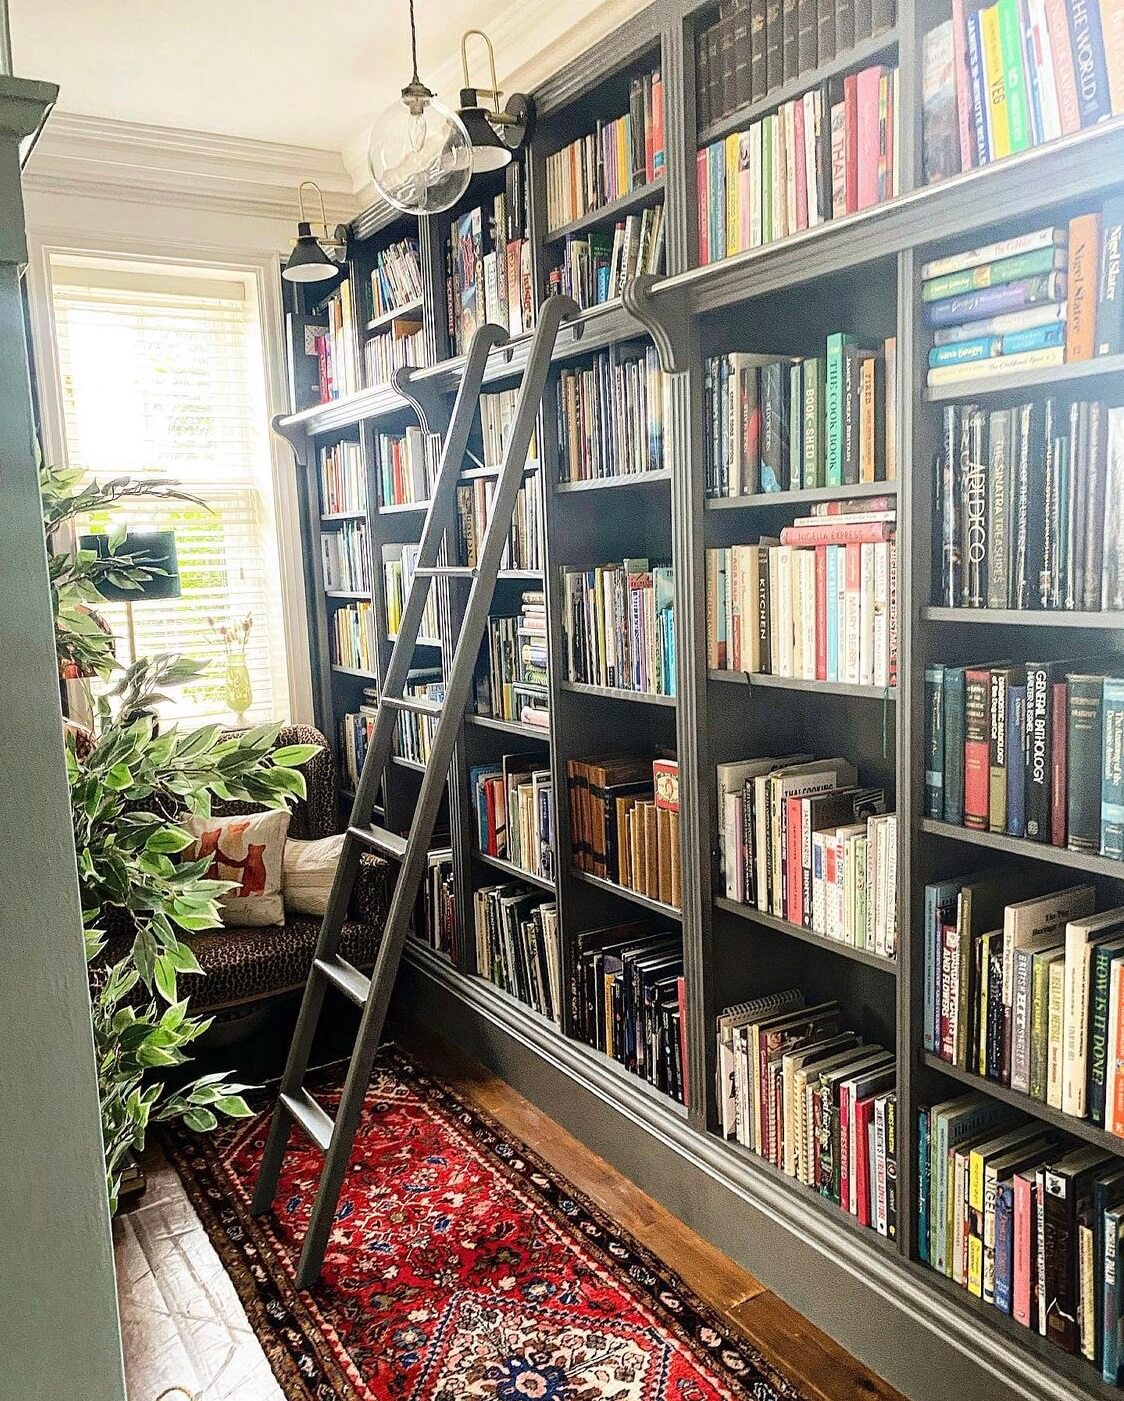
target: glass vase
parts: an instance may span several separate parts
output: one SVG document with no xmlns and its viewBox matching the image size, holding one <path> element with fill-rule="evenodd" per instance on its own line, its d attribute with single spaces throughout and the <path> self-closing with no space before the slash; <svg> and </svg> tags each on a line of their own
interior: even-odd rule
<svg viewBox="0 0 1124 1401">
<path fill-rule="evenodd" d="M 250 677 L 245 657 L 240 655 L 228 656 L 226 663 L 225 690 L 226 703 L 234 713 L 236 724 L 242 726 L 246 724 L 246 713 L 252 704 L 253 696 Z"/>
</svg>

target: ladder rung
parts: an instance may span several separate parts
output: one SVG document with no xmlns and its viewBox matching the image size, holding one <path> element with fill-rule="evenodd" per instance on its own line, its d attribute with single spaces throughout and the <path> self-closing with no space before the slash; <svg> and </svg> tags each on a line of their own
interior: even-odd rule
<svg viewBox="0 0 1124 1401">
<path fill-rule="evenodd" d="M 370 979 L 344 959 L 338 956 L 328 959 L 314 959 L 314 965 L 329 982 L 358 1006 L 364 1006 L 370 989 Z"/>
<path fill-rule="evenodd" d="M 388 696 L 383 698 L 383 704 L 392 709 L 423 715 L 440 716 L 443 709 L 443 702 L 431 700 L 423 697 L 406 696 L 398 697 Z"/>
<path fill-rule="evenodd" d="M 363 844 L 384 855 L 400 860 L 404 857 L 407 845 L 407 838 L 371 823 L 369 827 L 359 827 L 353 826 L 348 829 L 351 836 Z"/>
<path fill-rule="evenodd" d="M 280 1102 L 288 1114 L 304 1131 L 308 1137 L 326 1152 L 330 1144 L 334 1127 L 333 1121 L 329 1115 L 307 1090 L 301 1089 L 296 1095 L 281 1093 Z"/>
<path fill-rule="evenodd" d="M 466 579 L 473 579 L 477 577 L 478 571 L 475 566 L 458 566 L 436 565 L 438 566 L 417 567 L 414 571 L 414 577 Z"/>
</svg>

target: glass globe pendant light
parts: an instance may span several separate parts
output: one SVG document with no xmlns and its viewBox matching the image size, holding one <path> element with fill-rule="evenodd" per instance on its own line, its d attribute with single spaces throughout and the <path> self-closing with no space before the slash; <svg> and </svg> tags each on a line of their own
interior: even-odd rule
<svg viewBox="0 0 1124 1401">
<path fill-rule="evenodd" d="M 416 36 L 413 0 L 409 0 L 411 47 L 413 70 L 411 81 L 402 89 L 400 100 L 372 125 L 368 151 L 369 168 L 377 191 L 394 207 L 415 215 L 435 214 L 451 208 L 464 194 L 472 175 L 472 146 L 463 122 L 456 114 L 442 104 L 418 77 Z"/>
</svg>

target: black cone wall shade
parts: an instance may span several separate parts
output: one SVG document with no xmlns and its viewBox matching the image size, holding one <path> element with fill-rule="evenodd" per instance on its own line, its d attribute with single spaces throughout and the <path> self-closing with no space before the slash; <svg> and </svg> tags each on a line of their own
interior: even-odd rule
<svg viewBox="0 0 1124 1401">
<path fill-rule="evenodd" d="M 311 232 L 311 225 L 303 220 L 298 225 L 298 236 L 297 241 L 282 272 L 282 277 L 288 281 L 305 283 L 324 281 L 335 278 L 341 270 L 327 255 Z"/>
</svg>

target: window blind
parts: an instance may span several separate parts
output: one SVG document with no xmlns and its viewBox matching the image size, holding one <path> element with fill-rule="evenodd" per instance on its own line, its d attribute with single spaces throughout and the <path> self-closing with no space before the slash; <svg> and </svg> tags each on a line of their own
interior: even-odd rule
<svg viewBox="0 0 1124 1401">
<path fill-rule="evenodd" d="M 101 480 L 122 476 L 167 480 L 200 502 L 129 501 L 127 511 L 88 520 L 87 529 L 172 529 L 176 536 L 182 594 L 180 599 L 132 605 L 138 653 L 181 652 L 209 665 L 203 678 L 179 692 L 167 709 L 169 718 L 195 723 L 233 718 L 225 697 L 225 651 L 214 629 L 252 615 L 253 626 L 246 656 L 254 700 L 247 716 L 255 722 L 286 716 L 288 700 L 269 456 L 260 328 L 253 291 L 242 279 L 213 271 L 197 277 L 178 268 L 128 266 L 108 260 L 52 257 L 52 293 L 68 464 Z M 118 640 L 118 659 L 129 662 L 125 605 L 107 603 L 100 609 Z"/>
</svg>

